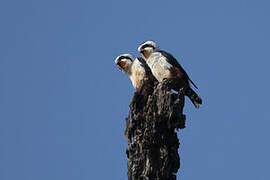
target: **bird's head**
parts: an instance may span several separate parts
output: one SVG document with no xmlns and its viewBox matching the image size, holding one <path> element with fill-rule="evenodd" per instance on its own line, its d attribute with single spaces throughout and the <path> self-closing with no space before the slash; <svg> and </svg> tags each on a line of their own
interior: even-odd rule
<svg viewBox="0 0 270 180">
<path fill-rule="evenodd" d="M 128 73 L 129 73 L 130 69 L 131 66 L 134 60 L 134 57 L 130 54 L 121 54 L 123 55 L 119 55 L 115 60 L 115 63 L 121 71 Z"/>
<path fill-rule="evenodd" d="M 138 47 L 138 51 L 139 51 L 144 60 L 147 60 L 153 52 L 158 51 L 159 49 L 157 45 L 154 41 L 149 40 L 149 41 L 144 42 Z"/>
</svg>

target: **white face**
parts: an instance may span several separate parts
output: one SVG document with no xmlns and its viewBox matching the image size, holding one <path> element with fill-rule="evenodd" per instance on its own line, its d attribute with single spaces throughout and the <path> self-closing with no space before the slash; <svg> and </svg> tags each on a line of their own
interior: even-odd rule
<svg viewBox="0 0 270 180">
<path fill-rule="evenodd" d="M 141 55 L 145 61 L 146 60 L 147 60 L 153 52 L 157 51 L 158 49 L 158 48 L 155 42 L 153 41 L 146 41 L 146 42 L 140 45 L 138 49 L 138 50 L 141 54 Z"/>
<path fill-rule="evenodd" d="M 131 66 L 134 59 L 133 56 L 132 56 L 128 54 L 124 54 L 126 55 L 121 55 L 116 58 L 115 61 L 116 64 L 120 70 L 125 72 L 127 73 L 130 69 Z"/>
<path fill-rule="evenodd" d="M 154 48 L 152 47 L 147 47 L 143 49 L 142 49 L 140 53 L 144 60 L 147 60 L 154 51 Z"/>
</svg>

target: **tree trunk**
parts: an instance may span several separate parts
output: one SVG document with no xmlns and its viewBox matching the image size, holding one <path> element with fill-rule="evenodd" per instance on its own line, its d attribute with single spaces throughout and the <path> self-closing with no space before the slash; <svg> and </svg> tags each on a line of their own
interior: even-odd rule
<svg viewBox="0 0 270 180">
<path fill-rule="evenodd" d="M 171 92 L 169 86 L 170 88 L 173 80 L 166 80 L 158 84 L 147 79 L 142 88 L 136 91 L 130 104 L 130 110 L 128 118 L 126 118 L 126 129 L 125 133 L 128 143 L 127 155 L 128 159 L 128 180 L 176 180 L 176 175 L 175 175 L 180 167 L 180 158 L 178 153 L 179 143 L 175 129 L 181 129 L 185 127 L 185 117 L 182 113 L 184 105 L 184 96 L 182 92 L 176 94 Z"/>
</svg>

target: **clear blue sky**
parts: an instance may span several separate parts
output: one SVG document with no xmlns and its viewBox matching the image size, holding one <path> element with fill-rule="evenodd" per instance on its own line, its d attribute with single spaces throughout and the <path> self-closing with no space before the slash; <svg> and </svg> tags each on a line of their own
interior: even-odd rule
<svg viewBox="0 0 270 180">
<path fill-rule="evenodd" d="M 137 46 L 143 41 L 151 39 L 155 40 L 161 48 L 173 54 L 183 66 L 197 85 L 204 102 L 200 110 L 196 110 L 188 100 L 184 112 L 187 116 L 187 128 L 178 133 L 181 140 L 181 168 L 178 174 L 178 179 L 190 180 L 201 179 L 212 179 L 225 180 L 229 179 L 262 180 L 269 180 L 270 124 L 269 92 L 270 40 L 270 3 L 266 0 L 212 0 L 144 1 L 140 0 L 134 1 L 120 0 L 116 1 L 94 0 L 89 1 L 61 0 L 0 0 L 0 159 L 0 180 L 103 180 L 108 179 L 123 180 L 127 179 L 127 161 L 125 151 L 127 146 L 124 135 L 125 122 L 129 109 L 129 104 L 134 90 L 128 78 L 116 68 L 113 61 L 115 57 L 122 53 L 132 53 L 138 57 Z"/>
</svg>

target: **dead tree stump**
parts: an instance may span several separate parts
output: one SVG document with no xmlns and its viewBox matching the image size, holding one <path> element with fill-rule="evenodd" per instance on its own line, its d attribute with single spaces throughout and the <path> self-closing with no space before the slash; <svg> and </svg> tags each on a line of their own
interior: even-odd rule
<svg viewBox="0 0 270 180">
<path fill-rule="evenodd" d="M 185 117 L 182 113 L 184 105 L 184 96 L 181 92 L 177 94 L 171 92 L 169 87 L 172 82 L 171 80 L 165 80 L 161 83 L 156 83 L 146 80 L 142 88 L 135 92 L 132 100 L 130 104 L 130 110 L 128 118 L 126 118 L 126 129 L 125 133 L 128 143 L 127 155 L 128 159 L 128 180 L 176 180 L 176 175 L 175 175 L 180 167 L 180 158 L 178 153 L 179 141 L 175 129 L 181 129 L 185 127 Z"/>
</svg>

